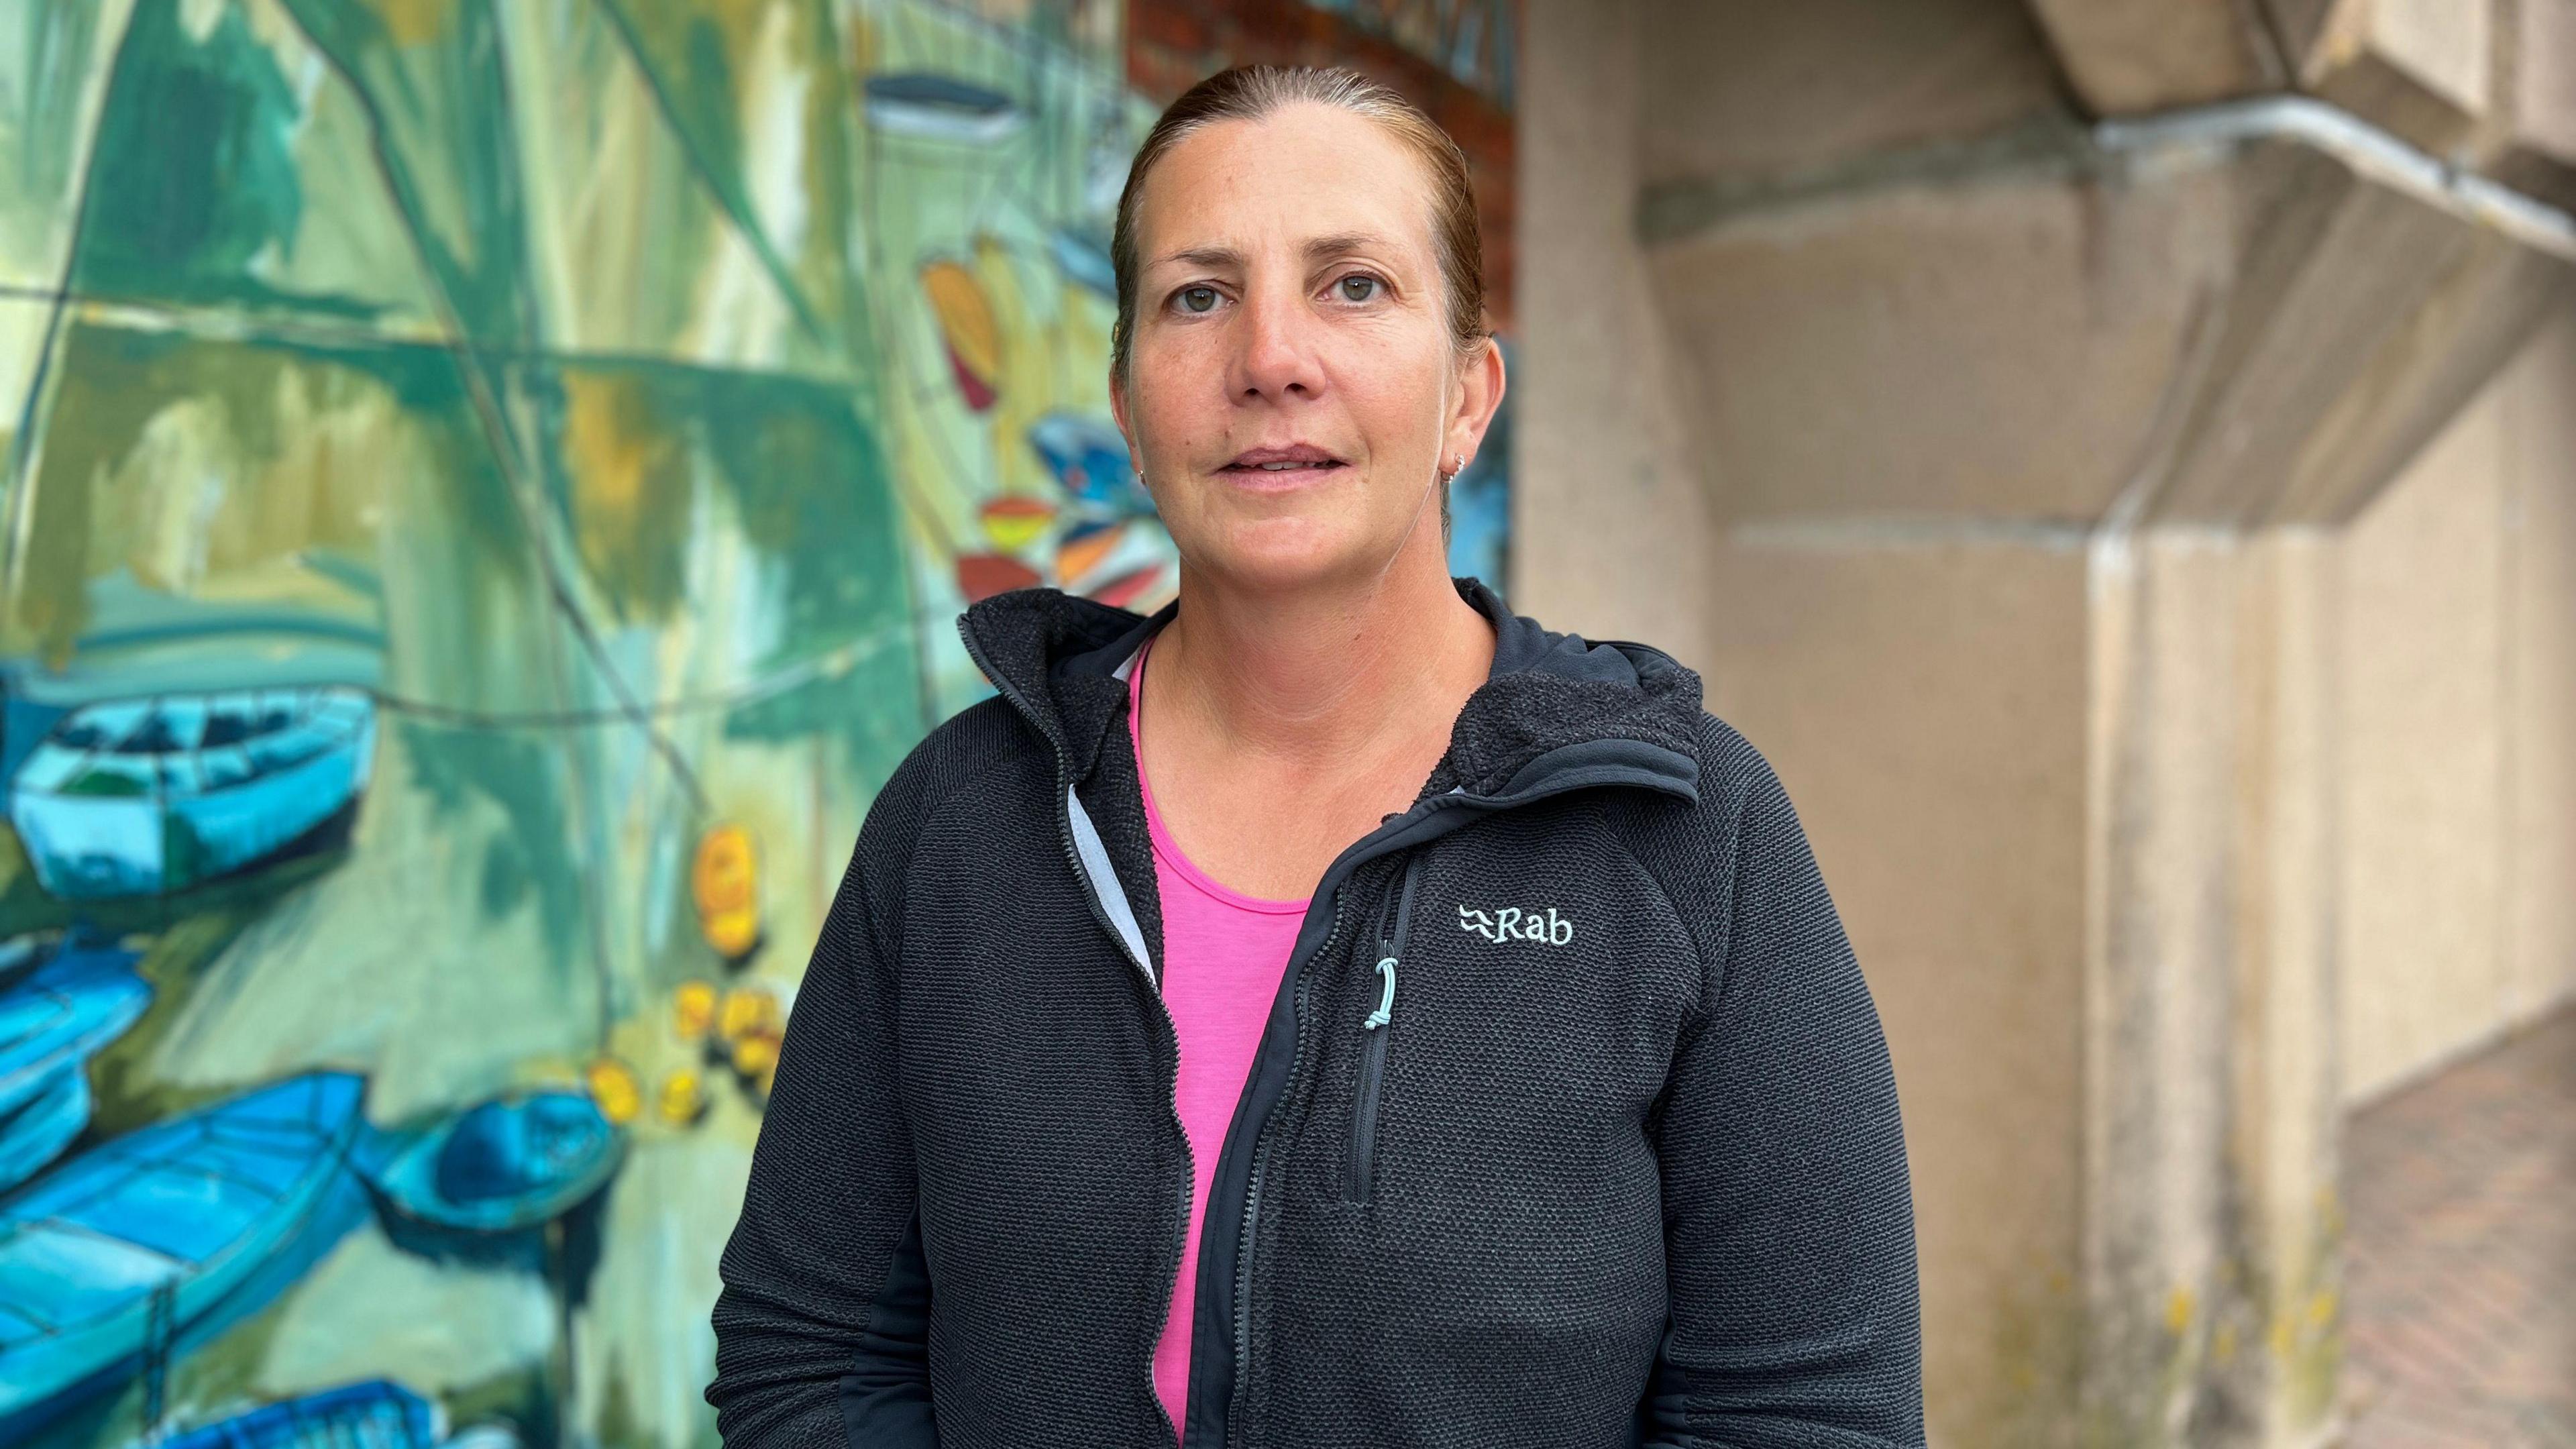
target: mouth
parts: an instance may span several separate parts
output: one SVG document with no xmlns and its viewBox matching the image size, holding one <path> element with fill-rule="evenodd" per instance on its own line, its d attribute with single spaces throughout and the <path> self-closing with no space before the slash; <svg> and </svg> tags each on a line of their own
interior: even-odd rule
<svg viewBox="0 0 2576 1449">
<path fill-rule="evenodd" d="M 1303 482 L 1348 466 L 1343 460 L 1322 449 L 1306 443 L 1295 443 L 1285 446 L 1261 447 L 1243 452 L 1215 471 L 1242 482 L 1285 484 Z"/>
</svg>

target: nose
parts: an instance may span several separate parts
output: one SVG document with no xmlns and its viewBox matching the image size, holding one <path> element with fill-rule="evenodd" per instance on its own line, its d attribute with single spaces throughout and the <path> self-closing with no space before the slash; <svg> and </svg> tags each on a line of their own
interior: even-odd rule
<svg viewBox="0 0 2576 1449">
<path fill-rule="evenodd" d="M 1309 400 L 1321 396 L 1325 384 L 1314 345 L 1314 319 L 1292 287 L 1256 288 L 1240 307 L 1236 348 L 1231 362 L 1230 395 L 1238 402 Z"/>
</svg>

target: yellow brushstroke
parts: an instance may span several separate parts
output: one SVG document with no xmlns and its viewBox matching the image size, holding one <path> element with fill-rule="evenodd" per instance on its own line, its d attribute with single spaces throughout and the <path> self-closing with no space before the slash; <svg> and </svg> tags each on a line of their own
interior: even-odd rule
<svg viewBox="0 0 2576 1449">
<path fill-rule="evenodd" d="M 411 45 L 438 40 L 446 34 L 456 8 L 456 0 L 374 0 L 373 6 L 392 40 L 399 45 Z"/>
<path fill-rule="evenodd" d="M 657 614 L 676 606 L 681 588 L 680 563 L 689 484 L 686 457 L 641 379 L 621 373 L 570 371 L 564 374 L 565 416 L 562 447 L 572 495 L 575 545 L 585 564 L 624 605 Z"/>
</svg>

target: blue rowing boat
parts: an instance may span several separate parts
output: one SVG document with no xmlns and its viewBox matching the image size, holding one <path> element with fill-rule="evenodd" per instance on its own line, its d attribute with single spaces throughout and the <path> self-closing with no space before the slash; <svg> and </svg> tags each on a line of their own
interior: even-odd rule
<svg viewBox="0 0 2576 1449">
<path fill-rule="evenodd" d="M 444 1415 L 438 1406 L 406 1387 L 384 1380 L 367 1380 L 266 1404 L 223 1420 L 158 1441 L 153 1449 L 436 1449 L 446 1437 Z"/>
<path fill-rule="evenodd" d="M 536 1226 L 571 1209 L 603 1187 L 622 1158 L 623 1138 L 586 1092 L 545 1089 L 483 1102 L 424 1131 L 393 1138 L 380 1154 L 362 1151 L 357 1170 L 389 1208 L 432 1226 L 482 1233 L 510 1232 Z"/>
<path fill-rule="evenodd" d="M 92 1102 L 85 1062 L 130 1028 L 150 1004 L 150 987 L 131 969 L 138 953 L 120 947 L 77 945 L 60 950 L 0 994 L 0 1190 L 21 1183 L 54 1159 L 89 1122 Z"/>
<path fill-rule="evenodd" d="M 362 1123 L 363 1078 L 324 1070 L 297 1076 L 116 1138 L 70 1160 L 0 1203 L 0 1429 L 167 1351 L 172 1341 L 288 1248 L 342 1170 Z"/>
</svg>

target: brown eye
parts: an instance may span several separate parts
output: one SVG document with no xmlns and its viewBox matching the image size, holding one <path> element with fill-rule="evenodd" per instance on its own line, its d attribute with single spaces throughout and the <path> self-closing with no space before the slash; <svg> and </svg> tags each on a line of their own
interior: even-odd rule
<svg viewBox="0 0 2576 1449">
<path fill-rule="evenodd" d="M 1377 278 L 1364 274 L 1353 274 L 1340 280 L 1337 284 L 1340 294 L 1346 301 L 1363 302 L 1374 298 L 1381 284 Z"/>
</svg>

